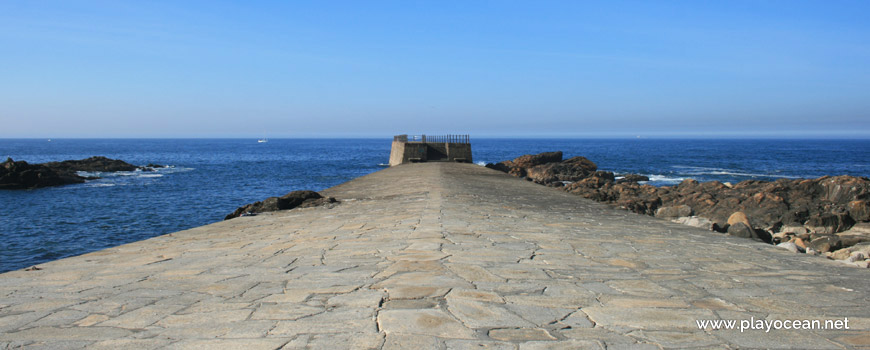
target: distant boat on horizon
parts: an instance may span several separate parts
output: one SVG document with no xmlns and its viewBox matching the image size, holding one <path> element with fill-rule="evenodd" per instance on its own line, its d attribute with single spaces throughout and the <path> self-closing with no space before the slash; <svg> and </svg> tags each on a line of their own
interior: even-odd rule
<svg viewBox="0 0 870 350">
<path fill-rule="evenodd" d="M 257 142 L 260 143 L 267 143 L 268 141 L 268 139 L 266 138 L 261 138 L 260 140 L 259 138 Z"/>
</svg>

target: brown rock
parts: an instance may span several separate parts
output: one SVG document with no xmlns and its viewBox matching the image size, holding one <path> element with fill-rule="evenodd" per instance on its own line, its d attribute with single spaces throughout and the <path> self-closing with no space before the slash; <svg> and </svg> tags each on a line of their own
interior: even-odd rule
<svg viewBox="0 0 870 350">
<path fill-rule="evenodd" d="M 845 204 L 858 198 L 866 198 L 870 197 L 870 179 L 863 177 L 858 177 L 843 175 L 844 176 L 825 177 L 817 179 L 818 184 L 822 190 L 822 199 L 835 203 Z"/>
<path fill-rule="evenodd" d="M 655 217 L 666 218 L 687 217 L 693 215 L 693 211 L 691 207 L 687 205 L 680 205 L 676 206 L 666 206 L 659 208 L 655 211 Z"/>
<path fill-rule="evenodd" d="M 804 249 L 808 248 L 807 247 L 807 245 L 805 242 L 802 238 L 796 238 L 798 237 L 794 238 L 792 242 L 796 244 L 798 246 Z"/>
<path fill-rule="evenodd" d="M 713 229 L 720 232 L 727 232 L 729 227 L 740 221 L 745 227 L 731 229 L 733 234 L 770 242 L 774 240 L 770 233 L 791 230 L 798 234 L 805 231 L 802 227 L 808 228 L 811 232 L 830 234 L 849 229 L 857 221 L 870 220 L 870 178 L 847 176 L 823 177 L 815 179 L 782 179 L 774 181 L 747 180 L 733 185 L 728 185 L 714 181 L 702 183 L 692 179 L 685 180 L 676 186 L 655 187 L 631 181 L 614 181 L 612 173 L 597 171 L 595 164 L 583 157 L 576 157 L 561 161 L 562 152 L 548 152 L 535 155 L 528 155 L 489 166 L 549 186 L 560 187 L 564 190 L 594 200 L 604 202 L 641 214 L 672 217 L 683 216 L 682 212 L 672 213 L 673 208 L 692 208 L 692 215 L 709 219 L 713 224 Z M 786 237 L 778 237 L 778 242 Z"/>
<path fill-rule="evenodd" d="M 830 257 L 835 260 L 844 260 L 850 257 L 851 252 L 848 248 L 844 248 L 834 251 Z"/>
<path fill-rule="evenodd" d="M 855 200 L 857 201 L 852 201 L 847 204 L 848 211 L 850 216 L 856 221 L 870 221 L 870 203 L 866 200 Z"/>
<path fill-rule="evenodd" d="M 832 211 L 830 212 L 823 212 L 812 215 L 807 221 L 805 225 L 811 229 L 815 233 L 830 234 L 844 231 L 851 227 L 855 223 L 846 211 Z"/>
<path fill-rule="evenodd" d="M 546 152 L 534 155 L 527 155 L 521 156 L 517 158 L 512 161 L 512 167 L 526 168 L 530 168 L 539 165 L 555 162 L 562 162 L 562 151 L 556 151 L 554 152 Z"/>
<path fill-rule="evenodd" d="M 842 248 L 842 243 L 838 236 L 831 236 L 821 237 L 813 240 L 809 243 L 808 247 L 822 253 L 828 252 L 832 252 L 838 250 Z"/>
<path fill-rule="evenodd" d="M 741 212 L 737 211 L 739 212 L 735 212 L 727 219 L 727 224 L 732 226 L 738 223 L 742 223 L 747 227 L 751 228 L 752 226 L 748 218 L 745 213 Z"/>
</svg>

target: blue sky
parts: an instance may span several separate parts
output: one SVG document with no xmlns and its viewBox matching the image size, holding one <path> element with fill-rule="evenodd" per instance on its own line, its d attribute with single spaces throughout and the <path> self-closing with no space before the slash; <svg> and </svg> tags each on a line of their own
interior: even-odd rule
<svg viewBox="0 0 870 350">
<path fill-rule="evenodd" d="M 870 137 L 870 2 L 862 1 L 353 1 L 272 2 L 268 1 L 0 1 L 0 137 L 293 137 L 379 137 L 402 133 L 467 133 L 478 136 L 577 137 Z"/>
</svg>

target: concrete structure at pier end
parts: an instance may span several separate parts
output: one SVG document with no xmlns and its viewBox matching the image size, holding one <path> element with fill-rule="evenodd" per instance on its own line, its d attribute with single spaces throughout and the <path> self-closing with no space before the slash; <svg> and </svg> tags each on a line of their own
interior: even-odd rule
<svg viewBox="0 0 870 350">
<path fill-rule="evenodd" d="M 394 166 L 407 163 L 426 162 L 440 161 L 447 162 L 457 162 L 472 163 L 472 155 L 469 135 L 411 135 L 396 135 L 392 143 L 389 166 Z"/>
</svg>

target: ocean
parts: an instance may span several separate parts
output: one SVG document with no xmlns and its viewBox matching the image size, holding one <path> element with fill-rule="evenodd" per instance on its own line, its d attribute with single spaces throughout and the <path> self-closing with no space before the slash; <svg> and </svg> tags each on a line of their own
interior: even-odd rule
<svg viewBox="0 0 870 350">
<path fill-rule="evenodd" d="M 80 184 L 32 190 L 0 191 L 0 272 L 18 269 L 65 257 L 77 255 L 219 221 L 239 206 L 295 190 L 308 189 L 318 191 L 384 168 L 388 162 L 391 138 L 379 139 L 273 139 L 261 144 L 254 139 L 53 139 L 0 139 L 0 155 L 33 163 L 85 158 L 98 155 L 123 160 L 136 165 L 152 163 L 170 166 L 154 172 L 128 172 L 97 174 L 104 178 Z M 737 182 L 750 179 L 813 178 L 828 175 L 870 176 L 870 140 L 767 140 L 603 139 L 472 139 L 473 159 L 478 164 L 512 159 L 520 155 L 561 150 L 565 157 L 584 156 L 598 164 L 599 168 L 621 174 L 632 173 L 650 176 L 652 185 L 672 185 L 688 178 L 704 181 Z"/>
</svg>

